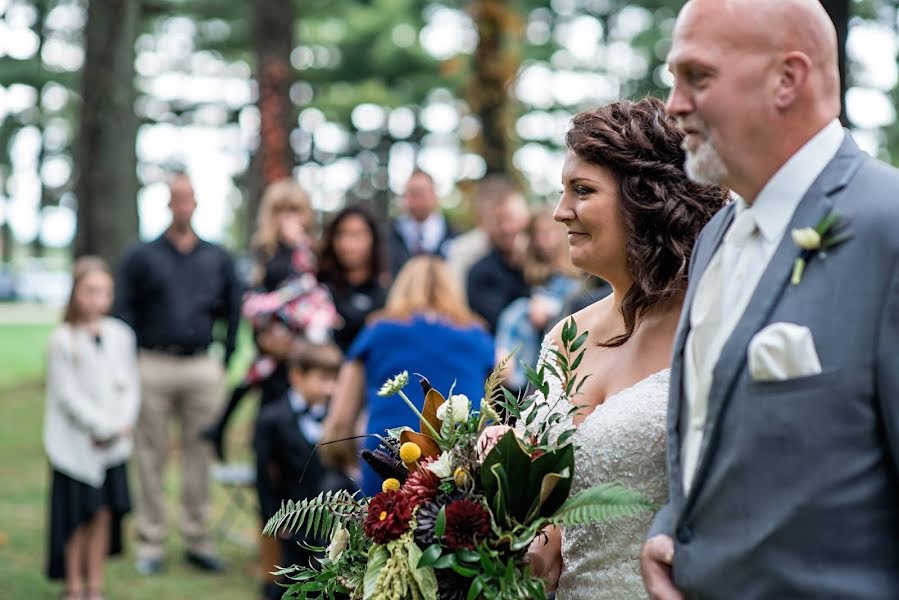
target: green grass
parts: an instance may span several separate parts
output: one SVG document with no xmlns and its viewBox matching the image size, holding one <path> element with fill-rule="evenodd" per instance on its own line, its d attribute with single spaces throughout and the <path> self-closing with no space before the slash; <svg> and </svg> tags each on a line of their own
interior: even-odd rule
<svg viewBox="0 0 899 600">
<path fill-rule="evenodd" d="M 44 576 L 49 467 L 42 447 L 44 348 L 52 325 L 0 325 L 0 599 L 53 599 L 58 597 L 62 584 L 49 582 Z M 206 599 L 250 599 L 258 597 L 258 584 L 254 574 L 256 567 L 255 535 L 258 527 L 254 513 L 238 512 L 227 535 L 218 537 L 218 551 L 231 567 L 227 575 L 211 576 L 194 571 L 182 562 L 183 548 L 178 531 L 178 458 L 176 447 L 170 458 L 166 486 L 169 532 L 166 573 L 153 577 L 140 576 L 134 567 L 132 518 L 126 518 L 126 554 L 108 561 L 105 593 L 111 600 Z M 255 410 L 255 399 L 247 398 L 229 428 L 229 455 L 239 461 L 248 461 L 250 421 Z M 230 501 L 224 490 L 214 487 L 213 521 L 219 523 Z M 247 337 L 243 331 L 243 348 L 231 374 L 232 379 L 238 377 L 251 353 L 246 347 Z M 254 493 L 244 496 L 255 504 Z"/>
</svg>

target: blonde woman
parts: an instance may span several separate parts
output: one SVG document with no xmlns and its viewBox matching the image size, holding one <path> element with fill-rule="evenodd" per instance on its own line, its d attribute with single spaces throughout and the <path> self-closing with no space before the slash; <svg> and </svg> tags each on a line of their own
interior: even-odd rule
<svg viewBox="0 0 899 600">
<path fill-rule="evenodd" d="M 494 344 L 482 321 L 469 308 L 459 284 L 441 257 L 419 256 L 408 261 L 396 278 L 383 310 L 373 314 L 348 351 L 338 379 L 338 386 L 325 427 L 326 438 L 332 440 L 353 436 L 358 415 L 366 411 L 364 431 L 370 434 L 383 434 L 386 429 L 403 426 L 419 428 L 418 417 L 397 397 L 381 398 L 376 393 L 384 381 L 402 371 L 424 375 L 434 387 L 445 393 L 455 384 L 454 393 L 464 394 L 476 402 L 482 395 L 484 380 L 493 368 Z M 347 467 L 354 457 L 354 447 L 349 442 L 322 446 L 325 457 L 338 466 Z M 381 479 L 367 465 L 362 464 L 362 490 L 370 496 L 381 490 Z M 421 407 L 423 401 L 422 391 L 417 385 L 407 387 L 408 396 Z M 364 449 L 373 450 L 379 443 L 375 437 L 365 438 Z"/>
<path fill-rule="evenodd" d="M 275 314 L 285 314 L 286 299 L 294 299 L 284 291 L 284 286 L 301 275 L 315 273 L 316 263 L 308 232 L 312 222 L 312 210 L 307 193 L 293 179 L 284 179 L 271 184 L 264 190 L 257 219 L 257 229 L 250 241 L 255 260 L 253 291 L 245 296 L 242 313 L 251 322 L 260 352 L 242 381 L 234 388 L 224 409 L 217 421 L 202 431 L 201 435 L 212 444 L 217 457 L 224 462 L 225 456 L 224 438 L 228 421 L 244 396 L 250 389 L 257 387 L 261 390 L 260 403 L 264 405 L 281 397 L 287 391 L 288 385 L 284 360 L 296 336 L 295 327 L 276 318 Z"/>
<path fill-rule="evenodd" d="M 64 599 L 102 599 L 105 558 L 122 551 L 121 520 L 131 507 L 124 462 L 132 451 L 131 432 L 137 417 L 139 401 L 135 335 L 125 323 L 107 316 L 113 300 L 113 280 L 107 265 L 99 258 L 85 257 L 75 261 L 72 290 L 63 321 L 52 334 L 49 343 L 44 443 L 52 469 L 50 511 L 48 576 L 52 579 L 65 579 Z"/>
</svg>

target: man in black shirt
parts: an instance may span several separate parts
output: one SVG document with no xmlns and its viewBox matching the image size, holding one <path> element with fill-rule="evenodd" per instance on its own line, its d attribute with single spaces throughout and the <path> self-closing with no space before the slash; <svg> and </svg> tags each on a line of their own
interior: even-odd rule
<svg viewBox="0 0 899 600">
<path fill-rule="evenodd" d="M 136 525 L 138 537 L 138 571 L 149 575 L 162 569 L 165 534 L 163 475 L 169 451 L 168 434 L 171 416 L 180 421 L 182 477 L 182 531 L 187 549 L 186 558 L 192 565 L 207 571 L 222 571 L 223 566 L 214 555 L 209 534 L 209 482 L 210 448 L 198 435 L 216 416 L 224 394 L 225 367 L 234 349 L 240 314 L 240 288 L 232 259 L 224 249 L 200 239 L 190 224 L 196 204 L 190 178 L 178 173 L 169 181 L 172 224 L 157 240 L 130 248 L 123 259 L 117 284 L 116 314 L 135 329 L 139 350 L 142 403 L 135 434 L 135 458 L 139 483 Z M 224 341 L 224 363 L 207 352 L 213 340 L 213 325 L 218 320 L 228 321 Z"/>
<path fill-rule="evenodd" d="M 495 333 L 500 313 L 515 299 L 529 295 L 529 288 L 526 283 L 521 268 L 518 244 L 529 219 L 527 204 L 519 188 L 510 181 L 500 176 L 492 176 L 479 183 L 476 193 L 479 197 L 478 201 L 490 206 L 490 213 L 485 223 L 490 244 L 490 252 L 471 267 L 467 277 L 467 294 L 470 307 L 486 320 L 491 332 Z"/>
</svg>

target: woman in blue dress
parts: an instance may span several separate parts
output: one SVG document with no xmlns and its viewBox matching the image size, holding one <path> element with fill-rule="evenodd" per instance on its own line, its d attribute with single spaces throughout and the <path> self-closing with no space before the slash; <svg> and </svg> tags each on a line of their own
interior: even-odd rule
<svg viewBox="0 0 899 600">
<path fill-rule="evenodd" d="M 469 309 L 461 287 L 440 257 L 420 256 L 409 261 L 399 273 L 388 295 L 385 309 L 370 316 L 368 323 L 348 350 L 325 426 L 325 441 L 348 438 L 358 434 L 357 423 L 362 418 L 362 433 L 384 435 L 385 429 L 406 426 L 419 431 L 419 418 L 398 396 L 380 397 L 377 393 L 382 384 L 402 371 L 427 377 L 432 386 L 443 393 L 466 394 L 476 407 L 482 395 L 484 382 L 494 365 L 494 342 L 480 318 Z M 347 468 L 356 464 L 356 446 L 352 441 L 330 444 L 320 447 L 325 459 L 336 466 Z M 362 491 L 369 496 L 381 491 L 381 479 L 365 464 L 361 464 Z M 420 408 L 424 399 L 420 385 L 409 385 L 405 393 Z M 377 437 L 364 437 L 363 448 L 373 450 L 379 443 Z"/>
</svg>

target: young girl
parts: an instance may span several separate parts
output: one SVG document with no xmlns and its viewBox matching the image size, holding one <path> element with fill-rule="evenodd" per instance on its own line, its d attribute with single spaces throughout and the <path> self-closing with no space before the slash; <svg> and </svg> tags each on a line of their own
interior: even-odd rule
<svg viewBox="0 0 899 600">
<path fill-rule="evenodd" d="M 113 279 L 106 264 L 100 258 L 84 257 L 74 262 L 72 290 L 63 321 L 52 334 L 49 346 L 44 444 L 52 469 L 48 574 L 51 579 L 65 579 L 65 600 L 102 600 L 104 562 L 107 555 L 122 552 L 121 519 L 131 509 L 124 462 L 132 450 L 131 431 L 137 416 L 139 401 L 135 338 L 130 328 L 120 321 L 106 316 L 113 300 Z"/>
</svg>

